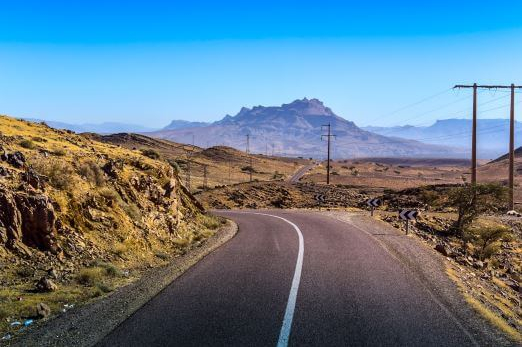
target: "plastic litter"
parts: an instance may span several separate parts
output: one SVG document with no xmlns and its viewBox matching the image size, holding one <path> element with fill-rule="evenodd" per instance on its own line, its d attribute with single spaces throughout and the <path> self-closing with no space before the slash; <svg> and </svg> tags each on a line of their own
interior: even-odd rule
<svg viewBox="0 0 522 347">
<path fill-rule="evenodd" d="M 3 336 L 2 339 L 3 340 L 7 340 L 11 339 L 12 335 L 11 334 L 7 334 Z"/>
<path fill-rule="evenodd" d="M 24 322 L 24 326 L 26 326 L 26 327 L 30 325 L 34 322 L 33 319 L 29 319 Z"/>
<path fill-rule="evenodd" d="M 15 321 L 10 324 L 12 326 L 17 326 L 22 324 L 22 323 L 18 321 Z"/>
</svg>

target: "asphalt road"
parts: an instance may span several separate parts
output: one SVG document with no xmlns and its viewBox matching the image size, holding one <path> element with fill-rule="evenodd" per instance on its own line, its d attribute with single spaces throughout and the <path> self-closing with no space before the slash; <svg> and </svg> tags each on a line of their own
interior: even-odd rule
<svg viewBox="0 0 522 347">
<path fill-rule="evenodd" d="M 298 183 L 301 178 L 309 171 L 317 165 L 318 164 L 314 163 L 305 166 L 299 169 L 289 180 L 290 183 Z"/>
<path fill-rule="evenodd" d="M 428 294 L 418 278 L 367 234 L 340 221 L 315 212 L 259 211 L 269 215 L 257 214 L 248 212 L 218 212 L 238 222 L 239 232 L 233 239 L 190 269 L 118 327 L 101 342 L 98 346 L 274 346 L 278 345 L 303 346 L 470 346 L 482 344 L 466 330 L 466 322 L 460 322 L 434 298 Z"/>
</svg>

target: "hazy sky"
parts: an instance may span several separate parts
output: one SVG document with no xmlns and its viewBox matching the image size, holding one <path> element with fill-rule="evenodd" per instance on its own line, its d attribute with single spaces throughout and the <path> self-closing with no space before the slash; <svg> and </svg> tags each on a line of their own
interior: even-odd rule
<svg viewBox="0 0 522 347">
<path fill-rule="evenodd" d="M 370 1 L 250 1 L 224 2 L 124 1 L 120 2 L 92 1 L 0 1 L 0 113 L 75 123 L 113 121 L 133 123 L 154 127 L 166 125 L 172 119 L 207 121 L 220 119 L 226 114 L 236 114 L 242 106 L 277 105 L 304 97 L 320 98 L 339 115 L 362 125 L 428 124 L 436 119 L 470 116 L 471 91 L 448 91 L 456 83 L 522 83 L 522 1 L 434 1 L 431 6 L 417 1 Z M 508 117 L 508 108 L 501 108 L 509 101 L 500 93 L 484 92 L 478 99 L 488 105 L 480 107 L 482 117 Z M 415 106 L 396 112 L 404 106 L 444 91 L 441 95 Z"/>
</svg>

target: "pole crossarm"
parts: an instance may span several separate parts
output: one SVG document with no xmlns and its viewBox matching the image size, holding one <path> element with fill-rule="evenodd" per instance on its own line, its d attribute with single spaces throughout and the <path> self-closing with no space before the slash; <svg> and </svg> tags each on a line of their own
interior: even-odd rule
<svg viewBox="0 0 522 347">
<path fill-rule="evenodd" d="M 477 86 L 471 85 L 456 85 L 452 88 L 454 89 L 467 88 L 473 88 L 473 87 L 485 89 L 511 89 L 512 87 L 516 89 L 522 89 L 522 85 L 517 86 L 513 85 L 475 85 Z"/>
</svg>

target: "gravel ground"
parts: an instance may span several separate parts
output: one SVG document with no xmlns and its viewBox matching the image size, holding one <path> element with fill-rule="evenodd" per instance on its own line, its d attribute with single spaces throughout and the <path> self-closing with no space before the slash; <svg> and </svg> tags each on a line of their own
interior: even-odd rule
<svg viewBox="0 0 522 347">
<path fill-rule="evenodd" d="M 26 347 L 37 346 L 92 346 L 125 320 L 134 312 L 159 293 L 169 284 L 204 257 L 232 238 L 237 233 L 237 225 L 230 221 L 218 231 L 218 232 L 199 247 L 191 250 L 184 255 L 174 259 L 170 264 L 164 267 L 152 269 L 142 275 L 140 279 L 126 286 L 120 288 L 110 295 L 102 299 L 68 311 L 62 315 L 41 324 L 12 340 L 8 342 L 7 346 L 22 346 Z"/>
<path fill-rule="evenodd" d="M 491 340 L 496 341 L 495 346 L 511 346 L 516 344 L 508 339 L 504 334 L 493 328 L 489 322 L 479 316 L 467 303 L 460 293 L 457 286 L 446 274 L 446 266 L 444 257 L 412 235 L 406 236 L 397 229 L 392 227 L 386 223 L 358 213 L 351 213 L 336 211 L 329 211 L 324 213 L 358 228 L 374 238 L 392 255 L 407 266 L 415 275 L 432 297 L 451 314 L 456 324 L 463 324 L 468 332 L 480 343 L 480 335 L 486 332 Z"/>
</svg>

